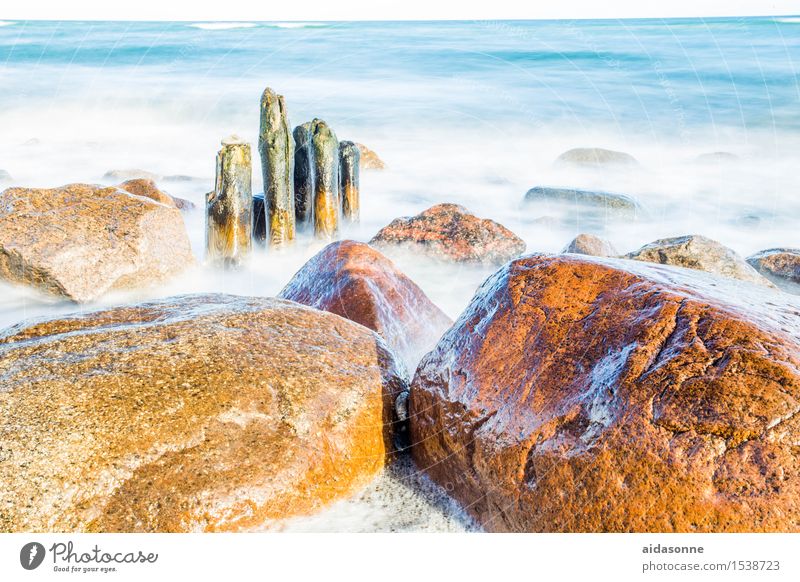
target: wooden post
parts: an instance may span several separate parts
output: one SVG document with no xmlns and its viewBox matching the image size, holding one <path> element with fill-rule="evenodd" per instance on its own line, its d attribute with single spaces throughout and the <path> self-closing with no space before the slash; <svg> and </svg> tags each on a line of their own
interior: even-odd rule
<svg viewBox="0 0 800 582">
<path fill-rule="evenodd" d="M 338 141 L 334 132 L 323 120 L 314 119 L 311 126 L 314 163 L 314 228 L 315 236 L 320 239 L 331 240 L 335 239 L 338 232 L 340 210 L 339 191 L 339 164 Z"/>
<path fill-rule="evenodd" d="M 251 238 L 253 207 L 251 188 L 252 173 L 250 145 L 235 136 L 222 140 L 222 146 L 217 155 L 215 190 L 207 195 L 206 214 L 206 250 L 207 258 L 212 264 L 228 267 L 240 265 L 249 255 L 252 247 Z"/>
<path fill-rule="evenodd" d="M 342 141 L 339 146 L 340 195 L 342 202 L 342 214 L 344 222 L 355 223 L 359 222 L 360 212 L 359 172 L 360 156 L 360 151 L 357 145 L 351 141 Z"/>
<path fill-rule="evenodd" d="M 260 106 L 259 152 L 261 159 L 266 211 L 267 234 L 270 246 L 277 247 L 291 243 L 295 237 L 294 176 L 294 144 L 288 120 L 283 96 L 277 95 L 272 89 L 266 88 L 262 96 Z"/>
<path fill-rule="evenodd" d="M 295 212 L 297 231 L 305 230 L 311 227 L 313 223 L 314 193 L 314 162 L 312 138 L 312 122 L 307 122 L 295 128 L 293 133 L 295 142 L 294 177 Z"/>
</svg>

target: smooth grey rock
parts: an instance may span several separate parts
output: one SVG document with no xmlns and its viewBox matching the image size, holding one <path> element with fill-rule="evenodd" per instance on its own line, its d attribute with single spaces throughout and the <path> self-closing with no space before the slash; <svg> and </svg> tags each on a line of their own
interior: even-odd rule
<svg viewBox="0 0 800 582">
<path fill-rule="evenodd" d="M 800 249 L 786 248 L 774 248 L 761 251 L 747 258 L 747 262 L 760 273 L 776 284 L 780 288 L 790 293 L 800 294 Z"/>
<path fill-rule="evenodd" d="M 602 257 L 613 257 L 618 255 L 618 253 L 611 243 L 606 240 L 591 234 L 578 234 L 562 251 L 562 253 L 568 253 L 579 254 Z"/>
<path fill-rule="evenodd" d="M 582 166 L 630 165 L 638 165 L 638 161 L 634 157 L 627 153 L 601 148 L 574 148 L 563 153 L 557 158 L 556 163 L 563 164 L 570 164 Z"/>
</svg>

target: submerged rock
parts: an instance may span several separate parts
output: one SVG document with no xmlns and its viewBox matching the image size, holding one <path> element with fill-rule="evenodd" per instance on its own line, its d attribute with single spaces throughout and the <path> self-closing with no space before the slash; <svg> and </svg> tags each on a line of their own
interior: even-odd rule
<svg viewBox="0 0 800 582">
<path fill-rule="evenodd" d="M 493 220 L 478 218 L 462 206 L 453 204 L 438 204 L 413 217 L 397 218 L 377 233 L 369 243 L 377 248 L 391 250 L 397 248 L 414 252 L 421 252 L 430 256 L 447 261 L 484 264 L 498 264 L 509 260 L 523 253 L 526 247 L 525 242 L 508 229 Z"/>
<path fill-rule="evenodd" d="M 195 263 L 181 213 L 176 208 L 134 195 L 115 187 L 104 187 L 82 184 L 71 184 L 60 188 L 48 189 L 9 188 L 0 194 L 0 277 L 9 281 L 23 283 L 78 302 L 92 301 L 108 291 L 157 284 L 174 276 Z"/>
<path fill-rule="evenodd" d="M 486 529 L 495 531 L 652 532 L 800 531 L 800 456 L 796 451 L 800 435 L 800 303 L 790 295 L 778 294 L 693 271 L 616 259 L 535 255 L 510 262 L 484 283 L 470 305 L 419 366 L 410 395 L 412 450 L 417 466 L 449 491 Z"/>
<path fill-rule="evenodd" d="M 20 326 L 0 333 L 0 437 L 4 451 L 0 458 L 0 531 L 123 532 L 239 531 L 258 528 L 270 520 L 311 513 L 367 484 L 381 469 L 390 450 L 393 401 L 407 387 L 390 352 L 376 333 L 337 316 L 283 300 L 222 295 L 189 295 Z"/>
<path fill-rule="evenodd" d="M 141 169 L 118 169 L 116 170 L 110 170 L 104 174 L 103 179 L 110 181 L 123 181 L 139 179 L 148 180 L 156 182 L 162 178 L 157 174 Z"/>
<path fill-rule="evenodd" d="M 565 188 L 541 187 L 529 189 L 524 198 L 525 204 L 558 204 L 574 206 L 582 206 L 600 209 L 612 214 L 635 217 L 643 213 L 641 206 L 635 199 L 627 195 L 600 191 L 593 191 Z"/>
<path fill-rule="evenodd" d="M 734 251 L 715 241 L 699 235 L 683 236 L 657 240 L 642 247 L 636 251 L 625 255 L 630 259 L 675 266 L 704 271 L 725 277 L 741 280 L 769 287 L 775 287 L 772 283 L 761 275 Z"/>
<path fill-rule="evenodd" d="M 618 253 L 611 243 L 606 240 L 591 234 L 578 234 L 562 251 L 562 253 L 570 253 L 594 256 L 603 257 L 610 257 L 617 256 Z"/>
<path fill-rule="evenodd" d="M 364 170 L 382 170 L 386 168 L 385 164 L 375 152 L 363 144 L 356 143 L 360 153 L 360 168 Z"/>
<path fill-rule="evenodd" d="M 638 165 L 638 161 L 634 157 L 627 153 L 601 148 L 575 148 L 565 152 L 558 157 L 556 162 L 584 166 L 629 165 Z"/>
<path fill-rule="evenodd" d="M 306 263 L 281 292 L 280 297 L 337 314 L 378 332 L 401 358 L 412 375 L 420 358 L 431 349 L 452 322 L 441 310 L 432 303 L 421 289 L 382 254 L 366 244 L 348 240 L 330 244 Z"/>
<path fill-rule="evenodd" d="M 761 251 L 748 258 L 747 262 L 759 272 L 773 282 L 782 289 L 791 293 L 800 294 L 800 249 L 776 248 Z"/>
<path fill-rule="evenodd" d="M 699 163 L 711 163 L 715 164 L 722 163 L 731 163 L 740 161 L 740 157 L 732 153 L 723 151 L 705 153 L 700 155 L 695 158 L 695 161 Z"/>
</svg>

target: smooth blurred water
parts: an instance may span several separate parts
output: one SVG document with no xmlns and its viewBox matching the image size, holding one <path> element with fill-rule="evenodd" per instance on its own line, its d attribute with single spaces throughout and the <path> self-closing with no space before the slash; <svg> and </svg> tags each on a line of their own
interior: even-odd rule
<svg viewBox="0 0 800 582">
<path fill-rule="evenodd" d="M 227 23 L 6 22 L 0 28 L 0 166 L 14 177 L 6 185 L 55 186 L 74 181 L 99 182 L 109 169 L 142 168 L 162 175 L 187 174 L 196 180 L 161 184 L 168 192 L 200 202 L 213 183 L 214 155 L 222 137 L 235 132 L 256 144 L 259 96 L 266 85 L 285 95 L 293 125 L 321 116 L 335 128 L 340 139 L 353 139 L 376 149 L 390 167 L 385 172 L 363 172 L 362 224 L 344 236 L 365 240 L 395 217 L 418 212 L 438 202 L 458 202 L 480 215 L 498 220 L 525 238 L 530 251 L 558 251 L 579 231 L 605 235 L 623 253 L 659 237 L 702 232 L 746 255 L 772 246 L 800 246 L 798 152 L 800 141 L 800 18 L 710 19 L 505 22 Z M 539 185 L 601 188 L 637 196 L 648 211 L 646 220 L 593 222 L 569 215 L 557 226 L 536 222 L 545 211 L 520 205 L 526 189 Z M 244 273 L 223 275 L 202 268 L 155 294 L 213 289 L 252 294 L 274 294 L 319 246 L 300 243 L 294 252 L 259 254 Z M 450 315 L 457 315 L 488 270 L 444 269 L 412 259 L 399 261 Z M 593 145 L 626 151 L 642 162 L 639 169 L 583 171 L 552 165 L 565 149 Z M 75 307 L 44 305 L 28 293 L 5 289 L 0 325 L 27 315 Z M 203 213 L 186 215 L 196 252 L 202 258 Z M 730 151 L 740 158 L 733 162 L 696 162 L 697 154 Z M 258 165 L 254 168 L 255 190 L 261 188 Z"/>
<path fill-rule="evenodd" d="M 108 169 L 142 168 L 161 175 L 188 175 L 194 180 L 159 183 L 168 192 L 201 203 L 213 184 L 215 154 L 222 138 L 234 132 L 256 144 L 259 98 L 266 85 L 285 95 L 293 125 L 320 116 L 334 127 L 340 139 L 353 139 L 374 148 L 388 164 L 387 171 L 362 173 L 362 223 L 342 236 L 365 240 L 397 216 L 413 214 L 439 202 L 459 202 L 480 216 L 496 219 L 526 239 L 529 251 L 559 252 L 580 231 L 602 234 L 623 253 L 660 237 L 699 233 L 717 239 L 745 255 L 773 246 L 800 246 L 800 176 L 798 158 L 800 142 L 800 18 L 750 18 L 746 19 L 613 21 L 354 23 L 205 23 L 0 22 L 0 167 L 14 177 L 0 186 L 52 187 L 75 181 L 101 183 Z M 387 473 L 352 500 L 338 503 L 323 515 L 286 524 L 289 530 L 447 530 L 473 527 L 427 489 L 431 485 L 412 473 Z M 258 252 L 244 271 L 223 273 L 200 266 L 164 288 L 108 296 L 99 303 L 108 304 L 185 292 L 214 291 L 273 296 L 321 245 L 302 239 L 290 252 Z M 557 225 L 537 221 L 546 211 L 521 205 L 526 190 L 537 185 L 601 188 L 636 196 L 648 212 L 640 221 L 591 221 L 567 213 Z M 437 265 L 416 257 L 400 257 L 397 262 L 454 318 L 491 270 Z M 31 317 L 96 308 L 55 301 L 20 287 L 1 285 L 0 327 Z M 641 162 L 641 168 L 579 170 L 552 165 L 559 153 L 574 147 L 605 147 L 629 152 Z M 200 209 L 185 216 L 196 255 L 202 261 L 204 214 Z M 727 151 L 739 156 L 734 162 L 697 162 L 698 154 Z M 254 166 L 254 189 L 260 190 L 260 167 Z"/>
</svg>

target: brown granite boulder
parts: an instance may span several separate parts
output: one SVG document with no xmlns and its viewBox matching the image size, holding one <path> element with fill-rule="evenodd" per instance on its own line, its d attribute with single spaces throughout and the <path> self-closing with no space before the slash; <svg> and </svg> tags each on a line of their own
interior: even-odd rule
<svg viewBox="0 0 800 582">
<path fill-rule="evenodd" d="M 747 262 L 759 272 L 785 291 L 796 294 L 800 294 L 800 249 L 776 248 L 761 251 L 747 258 Z"/>
<path fill-rule="evenodd" d="M 608 257 L 617 256 L 618 253 L 611 243 L 606 240 L 591 234 L 578 234 L 562 251 L 562 253 L 569 253 L 603 257 Z"/>
<path fill-rule="evenodd" d="M 82 184 L 72 184 L 54 189 L 8 188 L 0 194 L 0 278 L 30 285 L 77 302 L 91 301 L 108 291 L 150 285 L 161 282 L 181 272 L 194 263 L 189 240 L 181 214 L 176 208 L 134 195 L 115 187 L 104 187 Z"/>
<path fill-rule="evenodd" d="M 570 164 L 580 166 L 591 166 L 627 165 L 634 166 L 638 165 L 638 161 L 632 156 L 624 152 L 617 151 L 600 148 L 574 148 L 563 153 L 555 160 L 559 164 Z"/>
<path fill-rule="evenodd" d="M 417 216 L 397 218 L 377 233 L 369 243 L 374 246 L 390 252 L 396 249 L 419 252 L 438 259 L 455 262 L 485 264 L 500 264 L 518 256 L 525 251 L 526 245 L 524 241 L 502 225 L 489 219 L 478 218 L 462 206 L 454 204 L 439 204 L 428 209 Z"/>
<path fill-rule="evenodd" d="M 170 532 L 255 530 L 276 519 L 312 512 L 368 483 L 383 468 L 389 450 L 393 398 L 408 387 L 386 345 L 374 332 L 337 316 L 284 300 L 223 295 L 190 295 L 18 326 L 0 333 L 0 491 L 0 532 Z"/>
<path fill-rule="evenodd" d="M 160 203 L 186 211 L 194 209 L 195 207 L 194 203 L 185 199 L 174 197 L 159 189 L 154 181 L 146 179 L 132 179 L 118 185 L 117 187 L 130 193 L 152 199 Z"/>
<path fill-rule="evenodd" d="M 724 277 L 736 279 L 769 287 L 775 287 L 770 281 L 761 275 L 740 256 L 734 251 L 718 242 L 699 235 L 688 235 L 678 237 L 656 240 L 627 255 L 626 258 L 705 271 Z"/>
<path fill-rule="evenodd" d="M 401 359 L 412 374 L 422 356 L 432 348 L 452 322 L 438 307 L 433 304 L 419 287 L 396 267 L 388 258 L 366 244 L 347 240 L 330 244 L 306 263 L 281 292 L 280 297 L 337 314 L 378 332 Z"/>
<path fill-rule="evenodd" d="M 386 168 L 385 164 L 375 152 L 363 144 L 355 143 L 360 153 L 360 169 L 365 170 L 382 170 Z"/>
<path fill-rule="evenodd" d="M 758 286 L 719 279 L 704 273 L 630 261 L 570 255 L 534 255 L 510 262 L 484 283 L 470 305 L 419 366 L 411 388 L 409 412 L 413 455 L 417 465 L 447 490 L 489 531 L 629 532 L 800 531 L 800 301 L 790 295 L 770 292 Z"/>
</svg>

